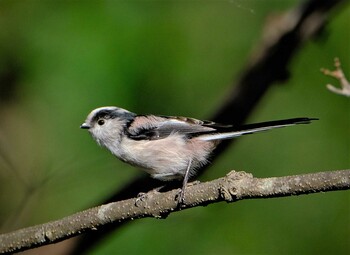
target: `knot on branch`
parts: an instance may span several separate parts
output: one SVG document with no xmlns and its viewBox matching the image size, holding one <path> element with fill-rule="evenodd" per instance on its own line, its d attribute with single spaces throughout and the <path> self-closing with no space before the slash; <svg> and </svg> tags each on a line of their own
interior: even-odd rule
<svg viewBox="0 0 350 255">
<path fill-rule="evenodd" d="M 251 182 L 252 178 L 253 180 L 253 176 L 251 173 L 247 173 L 243 171 L 236 172 L 234 170 L 230 172 L 223 178 L 224 180 L 220 186 L 219 189 L 220 197 L 227 202 L 233 202 L 241 199 L 242 189 L 242 185 L 248 181 Z"/>
</svg>

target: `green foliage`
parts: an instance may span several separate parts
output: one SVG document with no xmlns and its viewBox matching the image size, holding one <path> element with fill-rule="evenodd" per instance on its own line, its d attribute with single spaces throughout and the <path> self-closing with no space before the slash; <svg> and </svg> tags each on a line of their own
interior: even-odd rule
<svg viewBox="0 0 350 255">
<path fill-rule="evenodd" d="M 138 113 L 152 113 L 208 118 L 223 101 L 227 92 L 246 62 L 253 47 L 258 44 L 264 22 L 271 13 L 286 10 L 295 5 L 295 1 L 236 1 L 89 1 L 84 3 L 65 1 L 0 1 L 0 76 L 6 73 L 12 74 L 12 82 L 2 80 L 0 103 L 0 220 L 2 232 L 63 217 L 94 205 L 139 174 L 139 170 L 119 162 L 106 151 L 99 148 L 86 132 L 78 129 L 89 111 L 99 106 L 116 105 Z M 349 254 L 349 192 L 335 192 L 307 196 L 259 201 L 246 201 L 231 205 L 219 204 L 173 214 L 166 221 L 151 219 L 139 220 L 123 228 L 100 244 L 91 254 L 168 254 Z M 325 87 L 326 83 L 338 84 L 318 72 L 321 67 L 332 68 L 333 57 L 340 57 L 346 74 L 350 77 L 349 6 L 333 14 L 325 35 L 320 39 L 306 44 L 292 62 L 290 80 L 284 84 L 277 84 L 263 100 L 249 122 L 304 116 L 321 118 L 312 125 L 274 131 L 241 138 L 235 148 L 227 151 L 200 180 L 216 179 L 233 169 L 246 171 L 260 177 L 277 176 L 349 168 L 349 99 L 331 93 Z"/>
</svg>

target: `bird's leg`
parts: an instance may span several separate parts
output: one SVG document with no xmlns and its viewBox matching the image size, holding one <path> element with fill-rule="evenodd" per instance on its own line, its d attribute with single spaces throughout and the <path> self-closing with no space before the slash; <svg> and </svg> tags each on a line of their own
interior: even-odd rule
<svg viewBox="0 0 350 255">
<path fill-rule="evenodd" d="M 187 185 L 189 177 L 189 173 L 191 168 L 192 159 L 190 159 L 187 167 L 183 181 L 182 188 L 179 195 L 178 204 L 181 205 L 182 205 L 184 201 L 184 197 L 185 189 Z"/>
</svg>

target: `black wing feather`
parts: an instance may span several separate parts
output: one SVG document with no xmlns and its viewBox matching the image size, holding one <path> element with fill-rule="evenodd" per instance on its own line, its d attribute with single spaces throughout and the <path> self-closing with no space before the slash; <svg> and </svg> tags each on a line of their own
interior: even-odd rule
<svg viewBox="0 0 350 255">
<path fill-rule="evenodd" d="M 139 116 L 143 121 L 139 121 L 136 117 L 134 122 L 141 122 L 142 125 L 135 123 L 131 123 L 128 130 L 128 134 L 129 138 L 136 140 L 151 140 L 162 139 L 167 137 L 172 134 L 176 133 L 185 136 L 189 138 L 196 135 L 195 134 L 206 132 L 213 132 L 217 129 L 214 128 L 213 122 L 206 122 L 190 118 L 179 117 L 161 116 Z"/>
</svg>

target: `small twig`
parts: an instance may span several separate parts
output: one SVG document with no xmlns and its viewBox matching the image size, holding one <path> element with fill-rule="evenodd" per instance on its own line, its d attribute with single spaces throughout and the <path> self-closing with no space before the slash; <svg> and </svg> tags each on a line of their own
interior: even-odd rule
<svg viewBox="0 0 350 255">
<path fill-rule="evenodd" d="M 87 231 L 92 231 L 105 225 L 121 222 L 132 219 L 149 217 L 160 218 L 165 218 L 171 213 L 180 209 L 175 198 L 178 194 L 178 190 L 174 190 L 164 193 L 160 193 L 156 191 L 152 191 L 146 194 L 141 201 L 137 198 L 129 199 L 104 205 L 83 211 L 56 221 L 18 230 L 10 233 L 0 235 L 0 254 L 6 254 L 13 253 L 61 241 L 80 234 Z M 243 199 L 280 197 L 330 191 L 350 189 L 350 170 L 343 170 L 341 171 L 334 171 L 282 177 L 260 178 L 255 178 L 250 174 L 243 172 L 238 172 L 232 171 L 224 177 L 208 182 L 190 185 L 186 189 L 186 199 L 181 210 L 197 206 L 201 206 L 222 201 L 231 202 L 235 202 Z"/>
<path fill-rule="evenodd" d="M 349 97 L 350 97 L 350 84 L 348 80 L 347 80 L 341 67 L 341 64 L 338 58 L 335 58 L 334 61 L 334 65 L 336 69 L 333 71 L 323 68 L 321 68 L 321 72 L 325 75 L 330 76 L 336 79 L 340 82 L 341 88 L 338 88 L 330 84 L 327 84 L 326 86 L 331 92 Z"/>
</svg>

